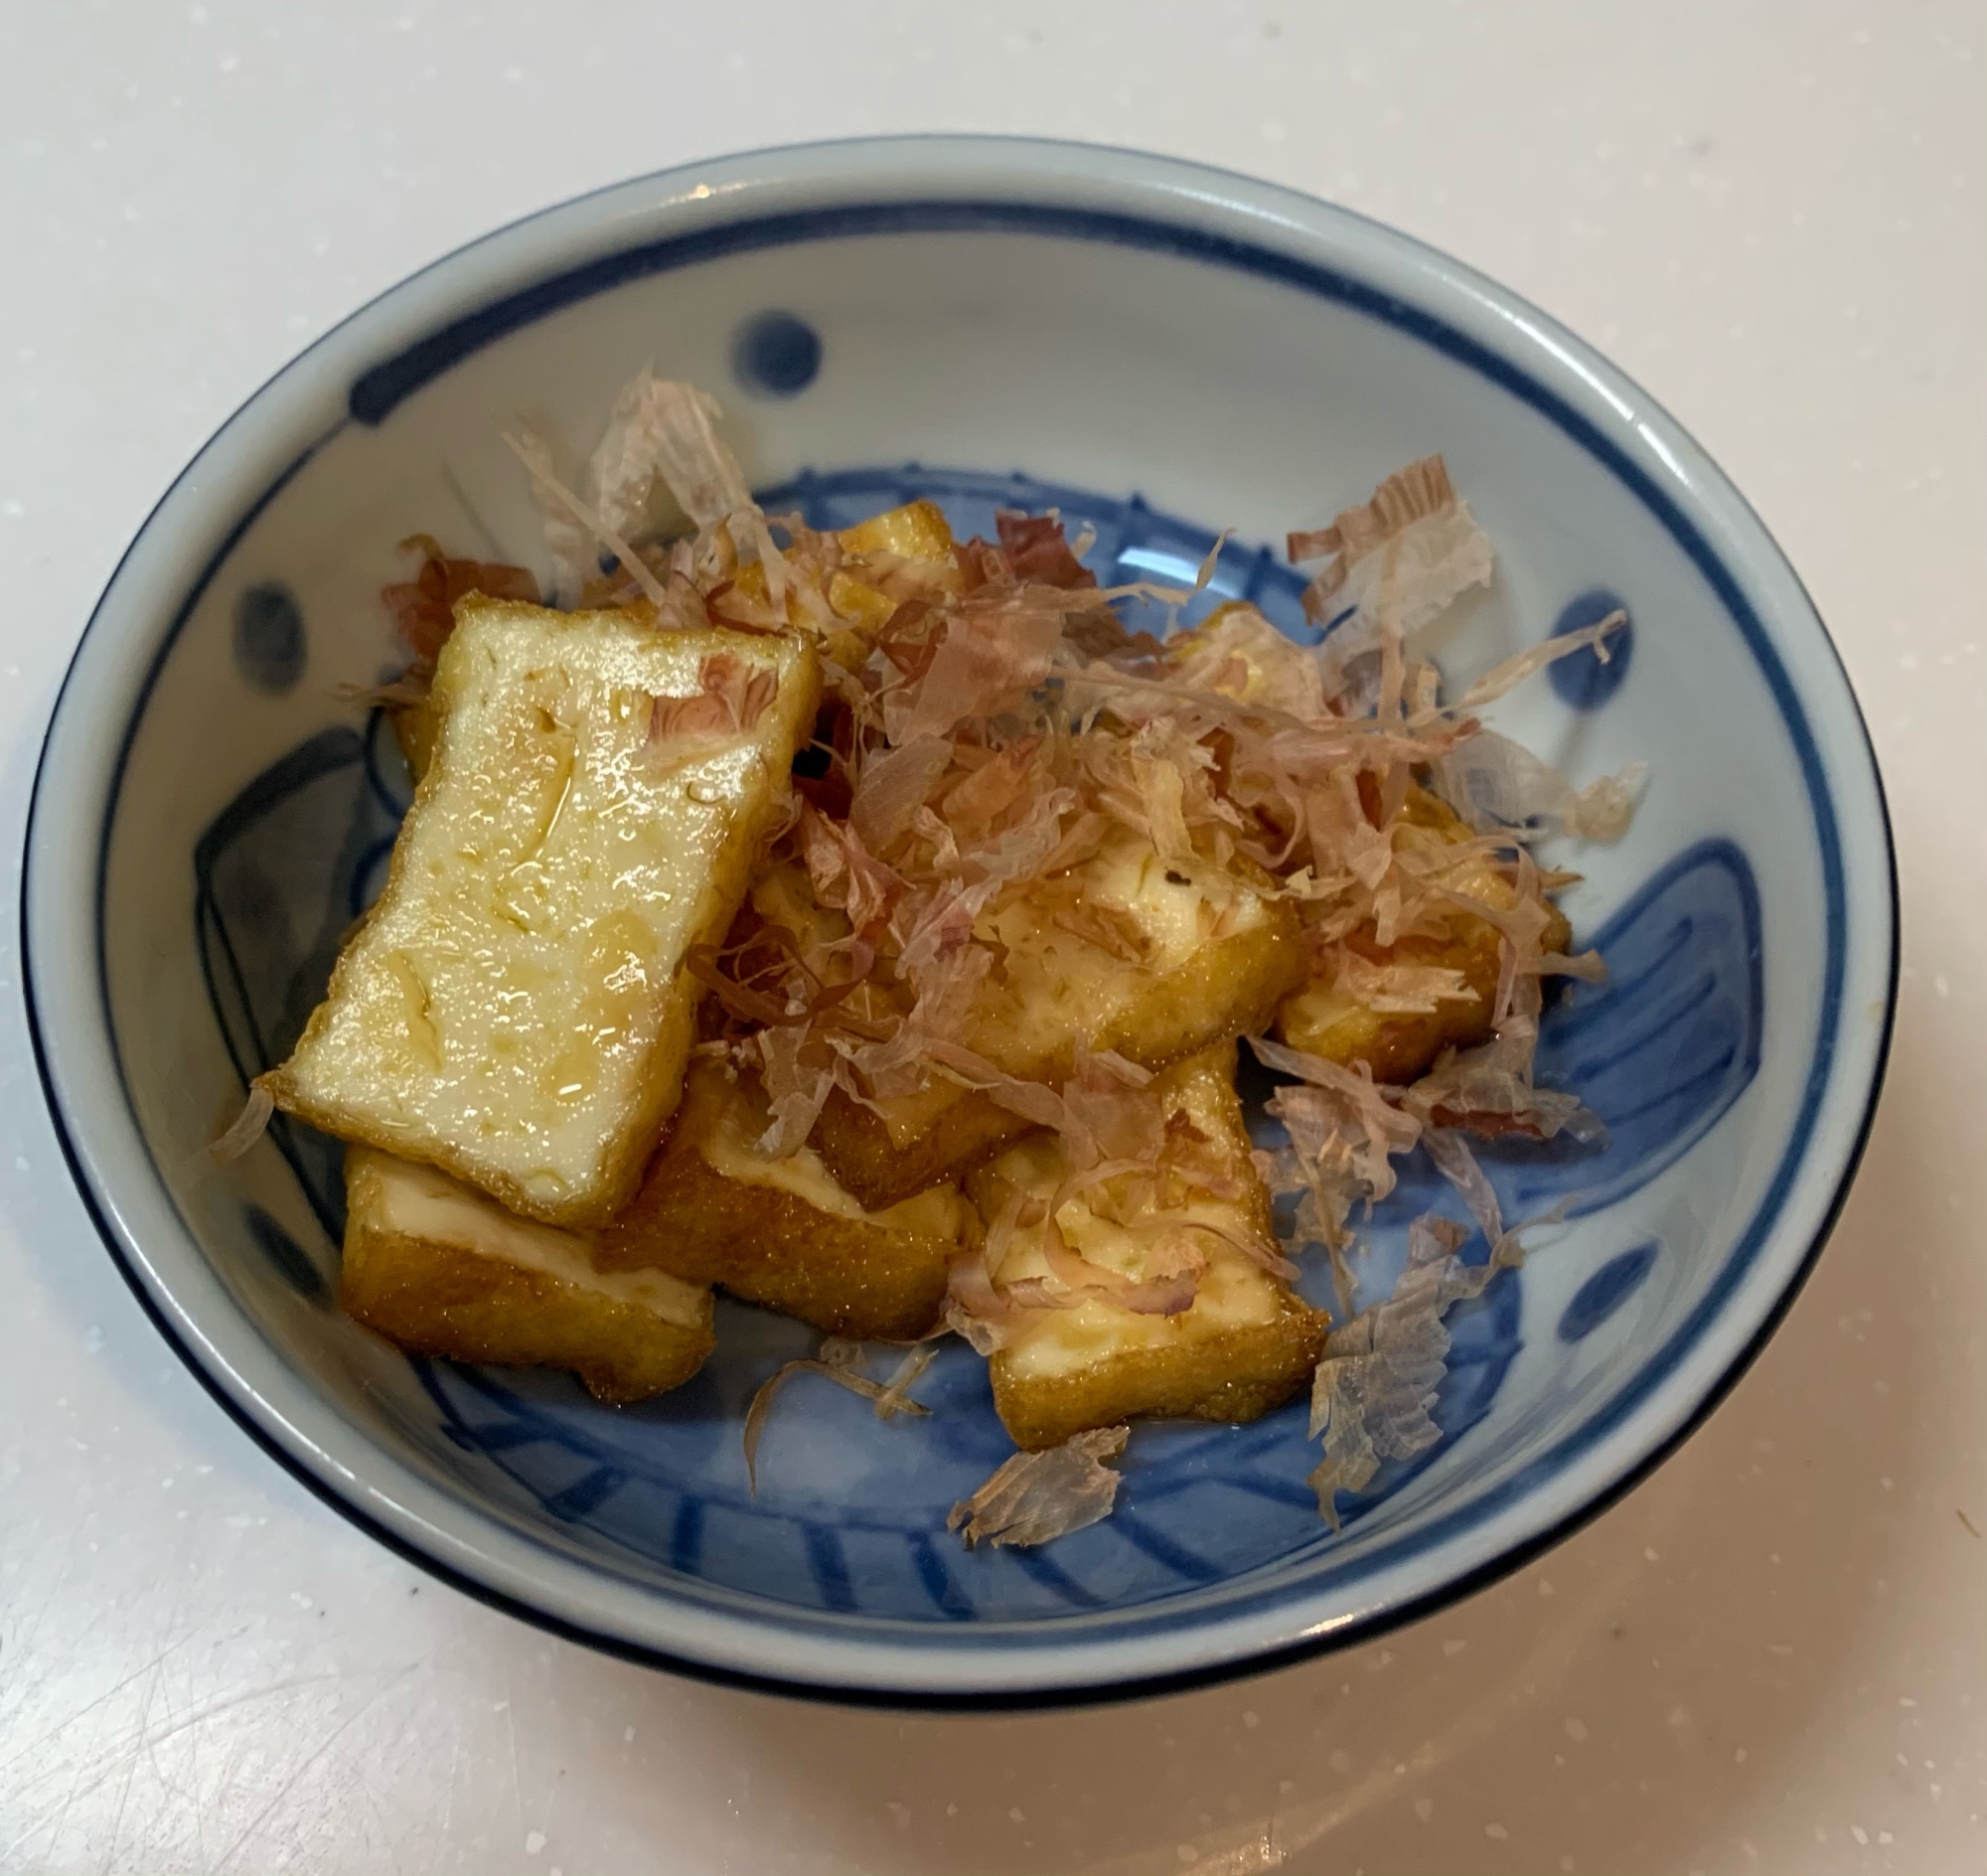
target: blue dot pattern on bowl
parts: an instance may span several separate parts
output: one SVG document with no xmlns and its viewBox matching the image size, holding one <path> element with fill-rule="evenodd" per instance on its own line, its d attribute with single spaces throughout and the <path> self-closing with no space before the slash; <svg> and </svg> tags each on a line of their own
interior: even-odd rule
<svg viewBox="0 0 1987 1876">
<path fill-rule="evenodd" d="M 232 655 L 237 670 L 254 691 L 273 696 L 288 693 L 301 680 L 307 661 L 307 635 L 301 608 L 292 590 L 280 581 L 266 580 L 247 587 L 236 600 L 233 613 Z"/>
<path fill-rule="evenodd" d="M 1564 1310 L 1556 1329 L 1560 1340 L 1572 1344 L 1584 1339 L 1610 1319 L 1644 1283 L 1653 1268 L 1660 1250 L 1657 1243 L 1649 1240 L 1611 1258 L 1589 1277 Z"/>
<path fill-rule="evenodd" d="M 685 1388 L 628 1410 L 601 1408 L 566 1375 L 413 1363 L 472 1495 L 506 1497 L 522 1515 L 550 1517 L 612 1567 L 641 1576 L 692 1576 L 708 1587 L 804 1609 L 930 1623 L 1018 1619 L 1145 1604 L 1253 1569 L 1297 1564 L 1332 1542 L 1303 1479 L 1315 1462 L 1300 1402 L 1246 1428 L 1170 1423 L 1136 1430 L 1114 1517 L 1040 1551 L 965 1552 L 945 1528 L 946 1513 L 1012 1451 L 994 1415 L 984 1365 L 960 1344 L 947 1344 L 917 1392 L 935 1411 L 928 1420 L 879 1424 L 865 1403 L 810 1376 L 791 1382 L 761 1445 L 757 1495 L 748 1488 L 738 1435 L 745 1402 L 779 1363 L 813 1346 L 810 1330 L 721 1300 L 718 1352 Z M 1612 1203 L 1668 1167 L 1738 1099 L 1758 1068 L 1761 1017 L 1758 895 L 1744 856 L 1727 842 L 1705 842 L 1673 858 L 1593 936 L 1611 966 L 1606 987 L 1577 986 L 1547 1012 L 1539 1056 L 1541 1080 L 1578 1089 L 1610 1128 L 1605 1156 L 1557 1143 L 1498 1142 L 1479 1154 L 1510 1217 L 1531 1216 L 1562 1200 L 1574 1215 Z M 343 932 L 378 889 L 409 791 L 389 730 L 377 710 L 364 729 L 326 728 L 262 773 L 212 824 L 194 856 L 201 951 L 215 1016 L 244 1079 L 285 1056 L 322 991 Z M 1214 537 L 1131 500 L 1005 475 L 906 467 L 804 475 L 762 495 L 766 508 L 836 528 L 920 496 L 940 501 L 958 532 L 994 534 L 996 509 L 1060 510 L 1102 579 L 1189 586 Z M 1348 1524 L 1373 1510 L 1488 1413 L 1520 1345 L 1521 1273 L 1508 1271 L 1448 1319 L 1454 1348 L 1433 1411 L 1443 1443 L 1338 1503 Z M 327 1237 L 320 1257 L 250 1220 L 255 1237 L 285 1279 L 307 1295 L 343 1232 L 342 1147 L 279 1116 L 270 1132 Z M 1452 1194 L 1418 1153 L 1372 1223 L 1358 1301 L 1388 1293 L 1405 1257 L 1407 1221 L 1431 1207 L 1461 1215 Z M 1311 638 L 1300 607 L 1303 579 L 1265 548 L 1229 550 L 1188 620 L 1226 599 L 1249 598 L 1293 636 Z M 1129 622 L 1163 630 L 1164 606 L 1146 603 Z M 1271 1079 L 1251 1064 L 1244 1091 L 1261 1098 Z M 1306 1274 L 1313 1301 L 1327 1301 L 1326 1273 Z M 1258 1112 L 1258 1140 L 1276 1135 Z"/>
<path fill-rule="evenodd" d="M 742 322 L 734 334 L 730 364 L 735 379 L 746 391 L 773 397 L 791 397 L 806 390 L 819 375 L 824 355 L 823 340 L 814 326 L 791 312 L 768 309 Z"/>
<path fill-rule="evenodd" d="M 1548 676 L 1555 693 L 1568 706 L 1584 711 L 1598 709 L 1613 697 L 1627 677 L 1632 657 L 1634 630 L 1632 618 L 1609 634 L 1605 642 L 1608 654 L 1605 663 L 1591 646 L 1566 656 L 1549 667 Z M 1557 618 L 1552 636 L 1563 637 L 1599 623 L 1626 607 L 1618 594 L 1605 587 L 1595 587 L 1570 600 Z"/>
</svg>

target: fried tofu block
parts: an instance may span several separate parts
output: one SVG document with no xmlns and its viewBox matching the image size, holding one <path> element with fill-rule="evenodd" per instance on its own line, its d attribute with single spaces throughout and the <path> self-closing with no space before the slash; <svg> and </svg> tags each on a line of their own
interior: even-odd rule
<svg viewBox="0 0 1987 1876">
<path fill-rule="evenodd" d="M 1205 1138 L 1202 1152 L 1240 1195 L 1223 1197 L 1177 1179 L 1127 1207 L 1112 1183 L 1069 1200 L 1057 1215 L 1064 1241 L 1087 1260 L 1139 1281 L 1150 1274 L 1146 1261 L 1167 1226 L 1214 1226 L 1192 1234 L 1208 1260 L 1191 1308 L 1175 1316 L 1140 1315 L 1099 1300 L 1038 1315 L 990 1360 L 995 1407 L 1018 1447 L 1047 1449 L 1080 1432 L 1142 1416 L 1252 1421 L 1301 1392 L 1321 1356 L 1329 1321 L 1230 1241 L 1232 1234 L 1274 1242 L 1270 1198 L 1255 1171 L 1234 1082 L 1234 1045 L 1225 1043 L 1175 1066 L 1160 1081 L 1171 1108 Z M 1068 1171 L 1059 1143 L 1047 1136 L 1028 1141 L 971 1177 L 969 1191 L 987 1219 L 996 1218 L 1017 1192 L 1046 1205 Z M 1042 1225 L 1015 1228 L 1004 1245 L 995 1279 L 1003 1284 L 1047 1274 Z"/>
<path fill-rule="evenodd" d="M 362 1146 L 349 1149 L 346 1165 L 348 1214 L 340 1298 L 352 1317 L 411 1352 L 488 1365 L 559 1367 L 575 1371 L 595 1397 L 614 1404 L 640 1400 L 681 1384 L 696 1372 L 714 1345 L 710 1289 L 654 1271 L 610 1273 L 597 1269 L 587 1237 L 517 1218 L 487 1197 L 440 1172 Z"/>
<path fill-rule="evenodd" d="M 1226 870 L 1205 862 L 1169 867 L 1143 836 L 1115 833 L 1094 858 L 980 918 L 975 933 L 1004 960 L 978 995 L 967 1044 L 1009 1075 L 1060 1082 L 1071 1071 L 1079 1043 L 1155 1069 L 1265 1024 L 1305 968 L 1297 912 L 1240 862 Z M 938 1179 L 959 1176 L 1030 1131 L 1029 1124 L 982 1094 L 939 1081 L 923 1094 L 884 1104 L 880 1114 L 838 1096 L 825 1109 L 814 1141 L 834 1175 L 866 1205 L 883 1205 Z"/>
<path fill-rule="evenodd" d="M 954 540 L 943 512 L 932 502 L 920 500 L 877 515 L 837 537 L 847 560 L 830 576 L 826 597 L 842 626 L 824 641 L 826 656 L 851 671 L 860 671 L 878 632 L 895 613 L 904 594 L 903 580 L 889 578 L 890 571 L 909 570 L 917 587 L 950 589 L 958 584 L 958 572 L 952 558 Z"/>
<path fill-rule="evenodd" d="M 1369 927 L 1352 935 L 1347 947 L 1380 970 L 1357 990 L 1328 975 L 1316 976 L 1287 1000 L 1277 1015 L 1278 1033 L 1287 1044 L 1346 1066 L 1363 1061 L 1381 1083 L 1408 1085 L 1430 1070 L 1446 1049 L 1474 1047 L 1489 1039 L 1500 969 L 1500 933 L 1488 920 L 1457 910 L 1440 935 L 1409 935 L 1383 947 Z M 1384 999 L 1388 971 L 1397 967 L 1435 967 L 1459 974 L 1463 995 L 1442 998 L 1431 1011 L 1401 1013 L 1374 1009 L 1376 983 Z M 1470 838 L 1469 829 L 1437 797 L 1417 788 L 1410 793 L 1400 842 L 1456 845 Z M 1453 881 L 1456 890 L 1503 911 L 1516 905 L 1519 894 L 1506 869 L 1486 859 Z M 1540 943 L 1547 951 L 1564 951 L 1571 943 L 1571 927 L 1557 909 L 1548 906 L 1551 918 Z"/>
<path fill-rule="evenodd" d="M 858 1339 L 914 1340 L 934 1328 L 943 1302 L 950 1260 L 977 1237 L 978 1217 L 956 1185 L 937 1185 L 879 1212 L 867 1212 L 828 1174 L 812 1149 L 772 1160 L 756 1147 L 770 1120 L 758 1085 L 715 1060 L 692 1062 L 680 1115 L 631 1207 L 602 1234 L 597 1256 L 606 1269 L 658 1269 L 694 1283 L 716 1283 L 736 1297 L 780 1311 L 827 1332 Z"/>
<path fill-rule="evenodd" d="M 1156 1068 L 1231 1038 L 1266 1020 L 1301 968 L 1299 920 L 1290 903 L 1272 896 L 1273 881 L 1239 860 L 1226 869 L 1201 861 L 1168 865 L 1143 836 L 1121 832 L 1110 837 L 1096 857 L 982 918 L 975 934 L 1003 949 L 1005 961 L 981 996 L 975 1018 L 976 1046 L 1008 1072 L 1029 1077 L 1068 1072 L 1078 1039 Z"/>
<path fill-rule="evenodd" d="M 829 1097 L 810 1142 L 833 1177 L 864 1206 L 882 1209 L 937 1183 L 961 1178 L 1036 1129 L 1034 1124 L 978 1091 L 966 1089 L 940 1076 L 922 1093 L 879 1103 L 881 1114 L 835 1090 Z"/>
<path fill-rule="evenodd" d="M 890 1102 L 884 1119 L 836 1090 L 809 1144 L 823 1157 L 827 1175 L 861 1205 L 881 1211 L 936 1185 L 952 1181 L 1030 1131 L 1032 1125 L 985 1096 L 940 1077 L 922 1093 Z M 804 868 L 785 861 L 764 868 L 752 884 L 748 911 L 733 932 L 734 942 L 755 923 L 781 926 L 805 952 L 817 952 L 848 937 L 846 916 L 819 904 Z M 847 1006 L 857 1016 L 890 1021 L 903 1014 L 900 998 L 864 984 Z"/>
<path fill-rule="evenodd" d="M 629 1200 L 679 1094 L 699 992 L 684 961 L 692 945 L 722 937 L 787 797 L 793 751 L 814 723 L 820 673 L 813 649 L 789 637 L 661 630 L 624 611 L 568 614 L 477 597 L 463 603 L 433 680 L 441 723 L 433 760 L 401 829 L 383 895 L 344 952 L 292 1057 L 262 1080 L 279 1106 L 325 1131 L 439 1167 L 525 1215 L 571 1228 L 603 1224 Z"/>
<path fill-rule="evenodd" d="M 953 538 L 942 511 L 932 502 L 918 501 L 873 517 L 836 537 L 845 560 L 826 576 L 825 596 L 837 624 L 825 633 L 821 647 L 828 660 L 851 672 L 861 671 L 877 634 L 899 608 L 907 578 L 912 587 L 951 589 L 958 585 L 958 570 L 952 556 Z M 761 616 L 770 599 L 764 564 L 755 561 L 738 569 L 729 589 Z M 810 616 L 798 593 L 790 589 L 786 604 L 787 622 L 798 627 Z M 712 601 L 719 617 L 731 602 L 720 597 Z"/>
<path fill-rule="evenodd" d="M 912 560 L 938 560 L 950 554 L 955 541 L 943 511 L 929 500 L 919 500 L 878 514 L 839 535 L 838 539 L 844 552 L 857 556 L 885 553 Z"/>
</svg>

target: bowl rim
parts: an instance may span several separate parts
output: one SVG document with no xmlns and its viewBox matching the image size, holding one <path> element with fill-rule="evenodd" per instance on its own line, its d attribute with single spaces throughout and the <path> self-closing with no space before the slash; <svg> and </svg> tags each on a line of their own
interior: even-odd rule
<svg viewBox="0 0 1987 1876">
<path fill-rule="evenodd" d="M 1263 1670 L 1364 1640 L 1440 1609 L 1520 1568 L 1629 1491 L 1702 1424 L 1757 1357 L 1803 1286 L 1845 1201 L 1873 1124 L 1895 1021 L 1899 975 L 1897 861 L 1885 794 L 1867 727 L 1830 636 L 1759 517 L 1680 425 L 1597 353 L 1517 296 L 1437 250 L 1362 216 L 1279 186 L 1206 166 L 1099 145 L 1000 136 L 903 136 L 799 144 L 706 159 L 607 186 L 530 214 L 456 248 L 385 289 L 282 366 L 223 423 L 160 498 L 106 582 L 56 697 L 31 793 L 21 885 L 22 986 L 39 1077 L 69 1172 L 102 1240 L 150 1319 L 219 1403 L 266 1452 L 328 1504 L 391 1549 L 454 1587 L 550 1631 L 627 1658 L 725 1683 L 837 1701 L 922 1707 L 1039 1707 L 1143 1696 Z M 1330 271 L 1341 295 L 1425 339 L 1439 333 L 1474 354 L 1470 361 L 1530 401 L 1549 399 L 1593 430 L 1598 418 L 1617 473 L 1626 461 L 1685 519 L 1750 612 L 1749 586 L 1772 598 L 1771 615 L 1806 651 L 1822 654 L 1797 682 L 1780 671 L 1796 708 L 1821 704 L 1836 718 L 1816 806 L 1859 792 L 1863 814 L 1843 855 L 1881 904 L 1847 911 L 1857 919 L 1857 990 L 1874 1034 L 1853 1027 L 1859 998 L 1838 983 L 1834 1032 L 1818 1034 L 1806 1131 L 1796 1124 L 1783 1162 L 1788 1190 L 1767 1192 L 1749 1286 L 1707 1315 L 1684 1358 L 1561 1471 L 1584 1481 L 1553 1495 L 1534 1485 L 1475 1528 L 1495 1532 L 1474 1546 L 1455 1544 L 1378 1567 L 1367 1606 L 1325 1621 L 1304 1610 L 1301 1581 L 1261 1593 L 1278 1613 L 1241 1636 L 1217 1614 L 1198 1652 L 1135 1636 L 1008 1649 L 947 1646 L 947 1631 L 821 1642 L 798 1670 L 765 1642 L 792 1641 L 782 1622 L 716 1616 L 652 1589 L 640 1594 L 666 1616 L 643 1640 L 584 1619 L 591 1566 L 503 1533 L 524 1561 L 493 1556 L 422 1513 L 420 1499 L 464 1521 L 494 1523 L 468 1501 L 409 1474 L 290 1370 L 244 1376 L 146 1246 L 176 1222 L 178 1254 L 205 1261 L 165 1190 L 127 1105 L 105 1122 L 77 1096 L 117 1048 L 100 975 L 93 1000 L 73 940 L 99 931 L 108 834 L 131 738 L 154 680 L 210 577 L 265 505 L 346 421 L 374 422 L 453 361 L 546 310 L 544 282 L 595 277 L 602 262 L 688 242 L 695 258 L 789 222 L 804 237 L 897 224 L 926 229 L 944 206 L 1011 211 L 1039 233 L 1171 231 L 1170 250 L 1286 276 Z M 363 1475 L 367 1457 L 423 1488 L 396 1498 Z M 163 591 L 189 595 L 161 630 L 165 606 L 143 596 L 162 567 Z M 143 681 L 111 672 L 118 653 L 137 649 Z M 107 770 L 96 728 L 122 731 Z M 563 1598 L 548 1595 L 545 1570 L 575 1579 Z M 73 836 L 96 828 L 93 870 Z M 852 209 L 869 213 L 862 229 L 828 227 Z M 229 502 L 248 482 L 262 489 L 244 511 Z M 1790 1228 L 1785 1207 L 1797 1184 L 1807 1201 Z M 329 1425 L 361 1467 L 315 1435 Z M 1430 1578 L 1422 1586 L 1386 1582 L 1388 1574 Z"/>
</svg>

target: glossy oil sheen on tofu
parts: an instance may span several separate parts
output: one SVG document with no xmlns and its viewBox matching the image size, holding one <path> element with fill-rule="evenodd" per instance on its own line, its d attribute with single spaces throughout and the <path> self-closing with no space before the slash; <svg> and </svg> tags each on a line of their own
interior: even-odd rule
<svg viewBox="0 0 1987 1876">
<path fill-rule="evenodd" d="M 524 604 L 466 601 L 434 678 L 441 724 L 433 759 L 397 841 L 385 893 L 344 955 L 293 1058 L 268 1079 L 277 1103 L 333 1133 L 437 1165 L 529 1215 L 566 1226 L 602 1223 L 625 1201 L 679 1093 L 697 993 L 681 968 L 689 945 L 721 935 L 785 796 L 794 748 L 811 726 L 820 684 L 814 653 L 797 640 L 718 632 L 663 632 L 624 612 L 563 615 Z M 711 698 L 732 698 L 729 719 Z"/>
</svg>

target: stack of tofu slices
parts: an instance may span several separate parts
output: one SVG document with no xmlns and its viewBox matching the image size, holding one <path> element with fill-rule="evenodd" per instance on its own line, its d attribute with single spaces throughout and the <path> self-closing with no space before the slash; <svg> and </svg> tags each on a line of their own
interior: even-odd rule
<svg viewBox="0 0 1987 1876">
<path fill-rule="evenodd" d="M 1277 1026 L 1301 1047 L 1408 1082 L 1450 1044 L 1483 1036 L 1499 933 L 1462 915 L 1403 957 L 1450 986 L 1438 999 L 1373 1008 L 1315 973 L 1299 900 L 1237 845 L 1185 820 L 1209 762 L 1158 727 L 1040 699 L 1056 660 L 1127 639 L 1053 519 L 1002 517 L 999 543 L 955 542 L 937 508 L 919 502 L 839 535 L 769 531 L 693 405 L 663 410 L 706 455 L 704 483 L 663 452 L 653 473 L 676 492 L 693 531 L 630 549 L 614 527 L 627 489 L 539 482 L 622 556 L 612 574 L 581 566 L 554 610 L 521 571 L 431 556 L 412 592 L 417 668 L 392 704 L 417 786 L 381 898 L 348 943 L 295 1052 L 261 1081 L 277 1108 L 348 1143 L 343 1301 L 353 1317 L 406 1349 L 473 1362 L 569 1368 L 604 1402 L 631 1403 L 686 1382 L 713 1349 L 713 1287 L 847 1340 L 913 1343 L 954 1330 L 990 1359 L 996 1408 L 1018 1447 L 1035 1452 L 1140 1415 L 1250 1420 L 1307 1386 L 1329 1324 L 1294 1293 L 1235 1094 L 1236 1040 Z M 1276 655 L 1262 618 L 1245 607 L 1119 662 L 1244 700 Z M 1424 846 L 1463 841 L 1460 824 L 1417 789 L 1402 822 Z M 1366 946 L 1365 983 L 1392 954 Z"/>
</svg>

